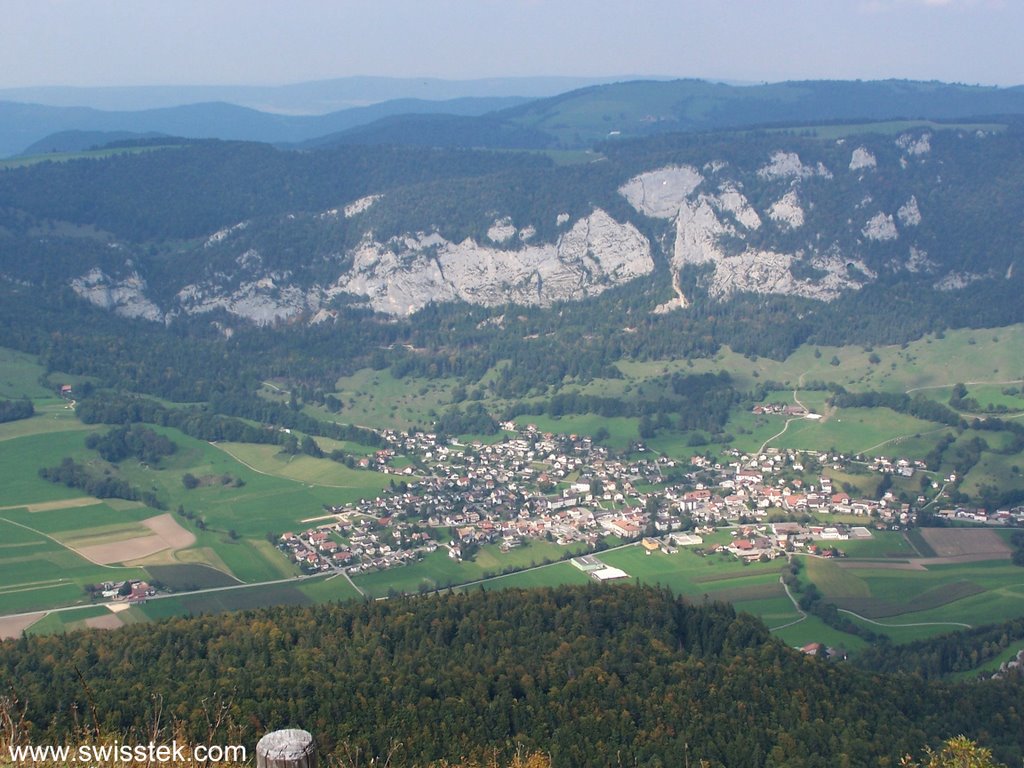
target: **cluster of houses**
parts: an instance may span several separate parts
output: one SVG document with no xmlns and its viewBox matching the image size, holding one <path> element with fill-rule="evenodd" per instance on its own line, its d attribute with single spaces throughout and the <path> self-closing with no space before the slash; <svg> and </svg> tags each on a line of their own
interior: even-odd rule
<svg viewBox="0 0 1024 768">
<path fill-rule="evenodd" d="M 910 504 L 899 501 L 889 490 L 879 499 L 855 498 L 845 491 L 835 488 L 831 479 L 825 474 L 818 475 L 816 483 L 804 482 L 806 454 L 798 451 L 770 448 L 754 456 L 731 449 L 726 455 L 734 460 L 727 463 L 713 462 L 705 457 L 694 456 L 690 464 L 704 471 L 708 481 L 683 494 L 680 502 L 695 518 L 705 520 L 734 519 L 743 516 L 760 520 L 779 511 L 795 515 L 815 513 L 853 515 L 875 518 L 888 525 L 910 525 L 916 520 Z M 825 453 L 811 455 L 818 465 L 839 469 L 850 462 L 847 457 Z"/>
<path fill-rule="evenodd" d="M 94 592 L 98 592 L 102 597 L 131 604 L 138 604 L 146 601 L 146 599 L 156 594 L 156 589 L 145 581 L 139 580 L 118 581 L 120 582 L 108 581 L 96 585 L 92 588 Z"/>
<path fill-rule="evenodd" d="M 739 526 L 733 530 L 733 539 L 730 544 L 719 547 L 719 551 L 727 551 L 742 560 L 755 561 L 766 561 L 789 552 L 804 552 L 828 558 L 841 556 L 841 551 L 834 546 L 837 542 L 871 538 L 872 532 L 865 526 L 851 526 L 840 523 L 829 525 L 792 522 L 776 522 L 776 523 Z"/>
<path fill-rule="evenodd" d="M 754 455 L 729 450 L 720 462 L 695 455 L 688 465 L 645 451 L 642 459 L 616 456 L 587 437 L 553 434 L 507 422 L 505 439 L 494 444 L 446 442 L 427 432 L 383 431 L 387 446 L 363 460 L 366 465 L 405 476 L 390 492 L 352 505 L 325 507 L 323 515 L 307 520 L 308 530 L 282 534 L 277 545 L 307 571 L 344 570 L 350 574 L 408 563 L 442 548 L 456 561 L 481 545 L 496 545 L 506 552 L 534 538 L 593 547 L 607 537 L 628 540 L 658 537 L 671 547 L 667 534 L 700 528 L 712 532 L 717 524 L 744 524 L 727 550 L 744 560 L 772 557 L 795 546 L 830 554 L 833 542 L 869 533 L 866 527 L 823 526 L 769 527 L 766 518 L 783 513 L 795 518 L 832 513 L 863 516 L 867 526 L 898 527 L 914 523 L 915 511 L 888 492 L 880 499 L 855 498 L 834 486 L 824 470 L 807 482 L 808 455 L 794 450 L 769 449 Z M 841 466 L 847 457 L 813 453 L 814 466 Z M 877 466 L 921 469 L 920 463 L 898 459 Z M 400 470 L 395 457 L 407 457 Z"/>
</svg>

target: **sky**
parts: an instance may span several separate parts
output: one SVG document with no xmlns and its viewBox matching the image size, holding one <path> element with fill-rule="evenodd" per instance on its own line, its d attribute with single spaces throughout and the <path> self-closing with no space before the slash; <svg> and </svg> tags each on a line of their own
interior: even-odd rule
<svg viewBox="0 0 1024 768">
<path fill-rule="evenodd" d="M 1024 84 L 1024 56 L 1019 53 L 1024 33 L 1024 0 L 595 0 L 0 0 L 0 88 L 48 85 L 101 86 L 148 85 L 272 85 L 359 75 L 458 79 L 556 75 L 606 77 L 620 74 L 695 77 L 747 82 L 772 82 L 790 79 L 857 79 L 904 78 L 990 85 Z"/>
</svg>

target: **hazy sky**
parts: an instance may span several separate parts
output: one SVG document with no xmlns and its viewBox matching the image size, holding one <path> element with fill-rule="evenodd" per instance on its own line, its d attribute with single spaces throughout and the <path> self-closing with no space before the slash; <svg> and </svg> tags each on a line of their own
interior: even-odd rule
<svg viewBox="0 0 1024 768">
<path fill-rule="evenodd" d="M 356 75 L 415 76 L 467 79 L 497 76 L 642 74 L 763 81 L 805 78 L 872 79 L 894 77 L 1005 85 L 1024 83 L 1024 0 L 588 0 L 0 0 L 0 87 L 47 85 L 273 84 Z"/>
</svg>

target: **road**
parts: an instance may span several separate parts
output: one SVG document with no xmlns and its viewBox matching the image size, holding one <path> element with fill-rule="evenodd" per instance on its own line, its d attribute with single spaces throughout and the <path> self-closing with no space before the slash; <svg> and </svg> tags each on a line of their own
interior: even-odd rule
<svg viewBox="0 0 1024 768">
<path fill-rule="evenodd" d="M 889 628 L 919 627 L 934 626 L 955 626 L 970 629 L 973 625 L 957 622 L 925 622 L 901 624 L 887 624 L 872 620 L 856 613 L 845 609 L 837 609 L 840 613 L 845 613 L 866 622 L 877 626 Z"/>
<path fill-rule="evenodd" d="M 357 586 L 344 570 L 303 575 L 266 581 L 200 589 L 194 591 L 159 594 L 146 599 L 147 601 L 260 587 L 321 578 L 330 579 L 343 576 L 359 594 L 365 597 L 365 592 Z M 23 617 L 41 613 L 47 614 L 82 610 L 107 605 L 107 603 L 92 603 L 85 605 L 68 606 L 49 609 L 40 609 L 0 616 L 0 620 Z M 527 568 L 510 573 L 472 581 L 452 586 L 456 588 L 464 588 L 527 572 L 550 567 L 566 562 L 561 560 Z M 610 552 L 638 545 L 635 541 L 602 551 Z M 601 552 L 592 553 L 600 557 Z"/>
<path fill-rule="evenodd" d="M 800 607 L 797 600 L 793 596 L 783 578 L 780 576 L 780 582 L 783 586 L 786 594 L 793 604 L 796 611 L 800 614 L 800 618 L 779 626 L 770 628 L 769 631 L 774 632 L 797 624 L 802 622 L 808 618 L 807 614 Z"/>
</svg>

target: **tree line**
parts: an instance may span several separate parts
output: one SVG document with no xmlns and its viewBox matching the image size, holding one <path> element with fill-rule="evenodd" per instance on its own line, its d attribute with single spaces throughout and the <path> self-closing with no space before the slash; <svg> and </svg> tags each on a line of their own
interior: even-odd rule
<svg viewBox="0 0 1024 768">
<path fill-rule="evenodd" d="M 713 766 L 804 766 L 896 764 L 901 757 L 960 732 L 992 746 L 1000 760 L 1016 765 L 1022 753 L 1021 679 L 971 683 L 936 682 L 909 675 L 889 675 L 808 658 L 771 637 L 761 622 L 720 603 L 692 604 L 654 587 L 591 586 L 481 592 L 272 609 L 174 619 L 116 630 L 116 635 L 80 632 L 0 642 L 0 677 L 15 682 L 34 743 L 65 738 L 85 711 L 104 732 L 149 735 L 156 709 L 194 738 L 208 738 L 210 707 L 217 708 L 238 738 L 255 740 L 268 723 L 293 723 L 312 731 L 328 756 L 358 747 L 361 755 L 383 757 L 398 743 L 391 765 L 402 766 L 488 754 L 511 755 L 517 747 L 549 753 L 554 764 L 564 766 L 619 765 L 675 766 L 698 756 Z"/>
</svg>

